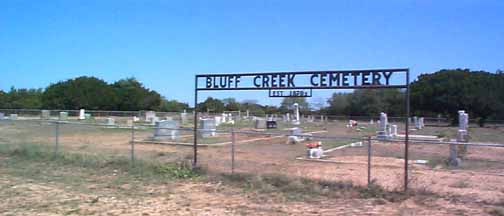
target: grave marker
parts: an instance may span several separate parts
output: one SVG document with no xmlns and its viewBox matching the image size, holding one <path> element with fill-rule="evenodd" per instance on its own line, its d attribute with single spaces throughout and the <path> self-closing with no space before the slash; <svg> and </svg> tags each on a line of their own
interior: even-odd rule
<svg viewBox="0 0 504 216">
<path fill-rule="evenodd" d="M 156 140 L 167 140 L 165 139 L 175 140 L 179 138 L 179 130 L 180 126 L 179 122 L 172 120 L 163 120 L 155 123 L 155 128 L 154 137 L 152 137 Z"/>
<path fill-rule="evenodd" d="M 68 112 L 60 112 L 59 115 L 59 120 L 62 121 L 67 121 L 68 117 Z"/>
<path fill-rule="evenodd" d="M 46 120 L 50 119 L 50 111 L 48 110 L 41 110 L 41 119 Z"/>
<path fill-rule="evenodd" d="M 216 124 L 214 119 L 201 119 L 200 118 L 198 126 L 199 125 L 198 133 L 199 137 L 203 138 L 212 137 L 216 135 Z"/>
</svg>

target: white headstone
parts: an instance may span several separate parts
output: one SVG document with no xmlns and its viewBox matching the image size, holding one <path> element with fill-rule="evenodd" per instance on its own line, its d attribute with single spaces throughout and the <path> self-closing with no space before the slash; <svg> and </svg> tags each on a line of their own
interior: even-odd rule
<svg viewBox="0 0 504 216">
<path fill-rule="evenodd" d="M 146 111 L 145 114 L 145 121 L 148 122 L 152 123 L 156 121 L 157 120 L 158 120 L 156 116 L 156 112 L 154 111 Z"/>
<path fill-rule="evenodd" d="M 387 139 L 391 136 L 390 135 L 388 128 L 388 119 L 387 114 L 382 112 L 381 114 L 380 112 L 380 117 L 379 126 L 377 134 L 377 138 L 382 139 Z"/>
<path fill-rule="evenodd" d="M 300 123 L 300 116 L 299 109 L 299 105 L 298 103 L 294 103 L 293 105 L 295 109 L 295 121 L 293 122 L 295 125 L 299 125 Z"/>
<path fill-rule="evenodd" d="M 418 119 L 419 125 L 419 129 L 423 129 L 425 127 L 424 124 L 424 117 L 419 117 Z"/>
<path fill-rule="evenodd" d="M 60 112 L 59 115 L 59 120 L 62 121 L 66 121 L 68 118 L 68 112 Z"/>
<path fill-rule="evenodd" d="M 214 119 L 200 119 L 199 124 L 199 130 L 198 135 L 203 138 L 212 137 L 216 135 L 216 124 Z"/>
<path fill-rule="evenodd" d="M 184 124 L 187 122 L 187 113 L 185 109 L 184 110 L 182 114 L 181 112 L 181 123 Z"/>
<path fill-rule="evenodd" d="M 115 124 L 115 119 L 111 118 L 107 118 L 106 121 L 106 123 L 105 124 L 109 126 L 114 126 Z"/>
<path fill-rule="evenodd" d="M 179 122 L 172 120 L 162 120 L 164 121 L 159 121 L 155 123 L 155 127 L 154 138 L 156 140 L 164 140 L 166 139 L 175 140 L 179 138 L 179 130 L 180 126 Z"/>
<path fill-rule="evenodd" d="M 398 134 L 398 132 L 397 127 L 398 129 L 397 125 L 392 125 L 392 131 L 391 135 L 392 137 L 396 137 Z"/>
<path fill-rule="evenodd" d="M 459 116 L 459 130 L 466 130 L 467 132 L 468 126 L 468 118 L 469 118 L 467 113 L 464 112 L 466 111 L 461 110 L 459 112 L 458 110 Z"/>
<path fill-rule="evenodd" d="M 420 127 L 418 119 L 418 117 L 416 116 L 413 117 L 413 122 L 415 126 L 416 129 L 421 129 L 418 127 Z"/>
<path fill-rule="evenodd" d="M 85 109 L 80 109 L 79 112 L 79 120 L 85 120 L 86 119 L 85 116 Z"/>
<path fill-rule="evenodd" d="M 18 115 L 16 114 L 10 114 L 9 117 L 10 120 L 17 120 L 18 119 Z"/>
<path fill-rule="evenodd" d="M 41 119 L 46 120 L 50 119 L 50 111 L 48 110 L 41 110 Z"/>
</svg>

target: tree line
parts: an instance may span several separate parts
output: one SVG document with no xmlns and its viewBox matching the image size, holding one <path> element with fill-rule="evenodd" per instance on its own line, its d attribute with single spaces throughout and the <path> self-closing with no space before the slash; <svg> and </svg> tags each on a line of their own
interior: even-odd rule
<svg viewBox="0 0 504 216">
<path fill-rule="evenodd" d="M 18 89 L 12 88 L 7 92 L 0 91 L 0 108 L 27 109 L 78 109 L 82 108 L 98 110 L 149 110 L 173 112 L 179 112 L 185 109 L 190 110 L 188 104 L 164 98 L 157 92 L 144 87 L 142 83 L 133 78 L 122 79 L 110 84 L 98 78 L 84 76 L 52 84 L 44 89 Z M 470 114 L 471 118 L 476 118 L 482 124 L 489 120 L 504 119 L 504 73 L 500 70 L 494 73 L 483 71 L 472 71 L 468 69 L 446 69 L 432 73 L 420 75 L 410 86 L 411 114 L 419 116 L 429 116 L 434 117 L 438 115 L 456 120 L 458 110 L 464 110 Z M 248 111 L 252 115 L 261 116 L 278 113 L 285 113 L 292 109 L 293 103 L 298 103 L 302 114 L 316 114 L 346 116 L 377 116 L 381 112 L 385 112 L 392 116 L 405 116 L 405 91 L 397 89 L 359 89 L 352 92 L 344 93 L 334 93 L 327 101 L 327 105 L 319 107 L 313 107 L 303 98 L 285 98 L 279 106 L 261 105 L 255 100 L 247 100 L 240 102 L 233 98 L 218 99 L 210 97 L 197 105 L 201 112 Z"/>
<path fill-rule="evenodd" d="M 74 110 L 83 108 L 94 110 L 120 110 L 125 111 L 152 110 L 170 112 L 178 112 L 189 108 L 188 104 L 179 102 L 174 100 L 169 100 L 163 97 L 157 92 L 144 87 L 143 84 L 134 78 L 121 79 L 113 83 L 109 84 L 103 80 L 93 77 L 84 76 L 51 84 L 45 89 L 17 89 L 13 87 L 7 92 L 0 91 L 0 108 L 9 109 L 49 109 Z"/>
</svg>

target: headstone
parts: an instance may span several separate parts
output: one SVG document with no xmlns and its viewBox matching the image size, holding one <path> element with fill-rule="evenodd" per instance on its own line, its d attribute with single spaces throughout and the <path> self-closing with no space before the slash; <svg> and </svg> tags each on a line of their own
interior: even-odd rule
<svg viewBox="0 0 504 216">
<path fill-rule="evenodd" d="M 132 119 L 128 119 L 127 121 L 127 125 L 126 123 L 127 127 L 133 127 L 133 125 L 134 121 Z"/>
<path fill-rule="evenodd" d="M 372 118 L 369 123 L 369 124 L 373 125 L 371 124 L 374 124 L 374 120 Z"/>
<path fill-rule="evenodd" d="M 388 119 L 387 114 L 382 112 L 381 114 L 380 112 L 380 118 L 378 131 L 377 138 L 380 139 L 388 139 L 390 135 L 388 132 L 389 132 L 387 128 L 388 128 Z"/>
<path fill-rule="evenodd" d="M 419 117 L 415 116 L 413 118 L 413 124 L 414 124 L 416 129 L 419 129 L 419 123 L 418 118 Z"/>
<path fill-rule="evenodd" d="M 146 122 L 155 123 L 156 121 L 157 120 L 158 120 L 156 116 L 156 112 L 154 111 L 146 111 L 145 114 L 145 120 Z"/>
<path fill-rule="evenodd" d="M 84 119 L 89 120 L 91 119 L 92 115 L 89 113 L 85 113 L 84 116 L 85 116 Z"/>
<path fill-rule="evenodd" d="M 50 111 L 48 110 L 41 110 L 41 119 L 46 120 L 50 119 Z"/>
<path fill-rule="evenodd" d="M 79 120 L 85 120 L 86 119 L 85 114 L 85 109 L 80 109 L 79 112 Z"/>
<path fill-rule="evenodd" d="M 267 127 L 267 121 L 263 119 L 257 119 L 255 123 L 255 129 L 266 129 Z"/>
<path fill-rule="evenodd" d="M 64 121 L 68 120 L 68 112 L 60 112 L 59 115 L 59 119 L 60 121 Z"/>
<path fill-rule="evenodd" d="M 460 166 L 461 164 L 461 160 L 458 156 L 458 149 L 457 145 L 453 144 L 450 144 L 449 146 L 450 150 L 450 154 L 449 163 L 451 166 Z"/>
<path fill-rule="evenodd" d="M 215 122 L 215 126 L 218 126 L 223 123 L 223 120 L 222 116 L 215 116 L 214 118 Z"/>
<path fill-rule="evenodd" d="M 392 130 L 391 136 L 393 137 L 397 137 L 398 135 L 398 126 L 397 125 L 393 125 L 391 126 Z"/>
<path fill-rule="evenodd" d="M 179 130 L 180 126 L 179 122 L 172 120 L 163 120 L 155 123 L 155 128 L 154 137 L 152 137 L 156 140 L 167 140 L 165 139 L 175 140 L 179 138 Z"/>
<path fill-rule="evenodd" d="M 303 141 L 304 139 L 298 136 L 302 134 L 302 129 L 300 128 L 292 128 L 290 129 L 289 130 L 289 135 L 287 140 L 287 144 L 297 144 Z"/>
<path fill-rule="evenodd" d="M 18 119 L 18 115 L 16 114 L 10 114 L 9 117 L 10 120 L 17 120 Z"/>
<path fill-rule="evenodd" d="M 293 105 L 295 109 L 295 119 L 293 123 L 295 125 L 299 125 L 300 123 L 300 116 L 299 109 L 299 105 L 298 103 L 294 103 Z"/>
<path fill-rule="evenodd" d="M 4 119 L 5 118 L 5 114 L 4 113 L 0 113 L 0 120 Z"/>
<path fill-rule="evenodd" d="M 185 109 L 184 110 L 182 114 L 181 112 L 181 124 L 183 124 L 187 123 L 187 113 Z"/>
<path fill-rule="evenodd" d="M 277 122 L 275 121 L 267 121 L 266 124 L 267 129 L 276 129 L 277 127 Z"/>
<path fill-rule="evenodd" d="M 214 119 L 200 119 L 199 124 L 199 131 L 198 135 L 202 138 L 212 137 L 216 135 L 216 124 Z"/>
<path fill-rule="evenodd" d="M 159 117 L 155 116 L 151 118 L 150 119 L 150 123 L 149 121 L 150 125 L 155 125 L 155 123 L 159 121 Z"/>
<path fill-rule="evenodd" d="M 115 119 L 111 118 L 106 118 L 106 123 L 105 124 L 109 126 L 114 126 L 115 124 Z"/>
<path fill-rule="evenodd" d="M 140 118 L 136 116 L 133 116 L 133 121 L 136 122 L 140 121 Z"/>
<path fill-rule="evenodd" d="M 246 110 L 246 119 L 249 119 L 250 115 L 249 114 L 249 110 Z"/>
<path fill-rule="evenodd" d="M 459 130 L 463 130 L 467 131 L 468 127 L 468 119 L 469 119 L 468 115 L 464 110 L 460 110 L 459 112 L 458 110 L 459 116 Z"/>
<path fill-rule="evenodd" d="M 424 117 L 419 117 L 418 119 L 419 125 L 419 129 L 423 129 L 425 127 L 424 122 Z"/>
</svg>

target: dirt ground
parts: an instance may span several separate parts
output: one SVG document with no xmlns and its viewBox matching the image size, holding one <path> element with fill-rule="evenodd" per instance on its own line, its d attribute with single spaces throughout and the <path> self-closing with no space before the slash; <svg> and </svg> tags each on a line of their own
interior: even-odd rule
<svg viewBox="0 0 504 216">
<path fill-rule="evenodd" d="M 249 191 L 212 180 L 188 180 L 149 182 L 128 178 L 127 174 L 108 170 L 104 173 L 99 170 L 92 170 L 79 167 L 66 166 L 55 169 L 44 164 L 16 162 L 21 163 L 14 166 L 0 165 L 0 197 L 3 201 L 0 205 L 0 215 L 479 215 L 494 211 L 495 206 L 475 203 L 467 200 L 450 198 L 417 196 L 409 198 L 403 201 L 393 202 L 384 199 L 372 198 L 365 199 L 348 196 L 341 198 L 316 198 L 302 201 L 287 199 L 282 193 L 261 193 L 253 190 Z M 3 157 L 0 161 L 4 162 L 10 159 Z M 20 170 L 18 166 L 23 166 L 26 170 Z"/>
<path fill-rule="evenodd" d="M 125 195 L 117 196 L 108 195 L 123 190 L 115 187 L 95 186 L 97 182 L 114 180 L 115 176 L 85 176 L 96 183 L 74 184 L 40 181 L 15 175 L 8 171 L 0 170 L 1 194 L 7 194 L 8 201 L 0 204 L 0 213 L 6 215 L 45 215 L 73 213 L 80 215 L 103 213 L 115 215 L 137 215 L 142 212 L 146 215 L 238 215 L 242 214 L 265 215 L 333 215 L 339 214 L 356 215 L 363 214 L 394 215 L 401 214 L 405 215 L 486 214 L 489 208 L 504 206 L 504 165 L 504 148 L 470 147 L 461 167 L 447 167 L 445 161 L 449 155 L 448 145 L 419 145 L 410 146 L 410 187 L 416 190 L 432 192 L 442 197 L 417 200 L 412 199 L 397 203 L 385 202 L 368 199 L 352 199 L 320 200 L 312 203 L 289 201 L 277 196 L 268 197 L 258 194 L 248 194 L 237 188 L 223 187 L 220 183 L 196 181 L 149 185 L 135 184 L 135 190 L 152 191 L 141 197 Z M 367 146 L 341 149 L 328 153 L 324 161 L 305 161 L 295 159 L 305 155 L 306 150 L 303 144 L 291 145 L 286 143 L 286 138 L 264 135 L 237 134 L 238 142 L 234 148 L 235 156 L 234 171 L 238 173 L 276 174 L 351 183 L 357 185 L 367 185 Z M 100 129 L 83 126 L 66 126 L 59 136 L 59 151 L 65 151 L 130 157 L 130 130 Z M 371 175 L 374 182 L 388 190 L 402 190 L 404 178 L 403 144 L 393 143 L 373 142 Z M 54 137 L 53 128 L 44 124 L 34 125 L 19 125 L 1 124 L 0 141 L 14 144 L 35 143 L 53 149 Z M 145 160 L 173 161 L 192 158 L 192 147 L 139 143 L 135 146 L 135 158 Z M 231 145 L 216 147 L 199 147 L 198 164 L 212 173 L 231 173 Z M 310 128 L 328 131 L 319 135 L 331 136 L 360 137 L 373 132 L 345 128 L 341 123 Z M 476 141 L 487 142 L 502 141 L 504 130 L 500 128 L 478 128 L 472 130 Z M 413 133 L 422 135 L 450 134 L 455 128 L 428 128 Z M 135 133 L 135 140 L 146 139 L 153 135 L 151 130 L 140 130 Z M 416 164 L 414 160 L 429 160 L 428 164 Z M 67 170 L 52 175 L 65 175 L 71 172 Z M 32 210 L 29 205 L 43 206 Z M 252 142 L 240 142 L 241 141 L 261 138 Z M 43 197 L 51 194 L 48 200 Z M 93 202 L 99 196 L 99 202 Z M 21 207 L 19 203 L 28 203 Z"/>
</svg>

